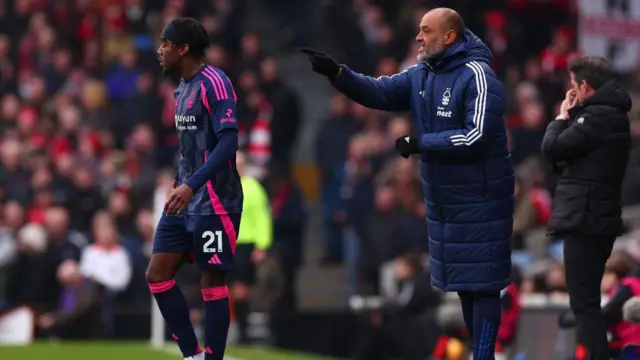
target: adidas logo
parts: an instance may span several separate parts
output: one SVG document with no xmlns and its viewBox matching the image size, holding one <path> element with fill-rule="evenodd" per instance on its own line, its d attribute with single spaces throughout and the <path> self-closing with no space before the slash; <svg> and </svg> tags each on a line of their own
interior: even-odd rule
<svg viewBox="0 0 640 360">
<path fill-rule="evenodd" d="M 207 262 L 210 264 L 222 264 L 218 256 L 218 254 L 216 254 Z"/>
</svg>

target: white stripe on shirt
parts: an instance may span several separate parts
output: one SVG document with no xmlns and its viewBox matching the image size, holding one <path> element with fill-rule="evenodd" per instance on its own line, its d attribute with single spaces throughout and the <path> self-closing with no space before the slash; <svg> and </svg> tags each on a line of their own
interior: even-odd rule
<svg viewBox="0 0 640 360">
<path fill-rule="evenodd" d="M 450 139 L 453 145 L 456 146 L 463 145 L 470 146 L 482 136 L 485 115 L 487 96 L 487 81 L 485 72 L 481 65 L 476 62 L 470 62 L 465 65 L 473 70 L 475 75 L 475 79 L 477 91 L 477 95 L 474 106 L 474 110 L 473 123 L 475 127 L 465 135 L 460 134 L 451 136 Z"/>
</svg>

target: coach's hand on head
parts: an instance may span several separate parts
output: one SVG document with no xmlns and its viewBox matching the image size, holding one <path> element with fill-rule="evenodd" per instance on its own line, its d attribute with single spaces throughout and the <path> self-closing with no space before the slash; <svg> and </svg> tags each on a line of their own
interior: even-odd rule
<svg viewBox="0 0 640 360">
<path fill-rule="evenodd" d="M 407 158 L 412 154 L 420 153 L 419 144 L 416 138 L 409 135 L 405 135 L 400 137 L 396 139 L 395 145 L 396 149 L 402 157 Z"/>
<path fill-rule="evenodd" d="M 186 184 L 183 184 L 176 188 L 173 189 L 165 205 L 164 210 L 165 214 L 170 215 L 176 214 L 182 212 L 186 206 L 187 206 L 194 194 L 194 190 Z"/>
<path fill-rule="evenodd" d="M 300 47 L 299 51 L 307 55 L 312 65 L 312 69 L 313 71 L 326 76 L 331 80 L 336 80 L 341 74 L 342 69 L 329 55 L 321 51 L 310 48 L 304 47 Z"/>
</svg>

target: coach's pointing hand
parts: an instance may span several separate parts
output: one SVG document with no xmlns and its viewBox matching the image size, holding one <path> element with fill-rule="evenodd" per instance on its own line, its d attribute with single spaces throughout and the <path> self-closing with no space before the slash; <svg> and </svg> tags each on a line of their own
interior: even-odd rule
<svg viewBox="0 0 640 360">
<path fill-rule="evenodd" d="M 311 62 L 313 71 L 326 76 L 333 80 L 334 80 L 338 77 L 341 70 L 340 66 L 327 54 L 318 50 L 310 48 L 303 47 L 298 49 L 299 51 L 309 56 L 309 61 Z"/>
<path fill-rule="evenodd" d="M 408 158 L 412 154 L 420 153 L 419 145 L 417 139 L 408 135 L 400 137 L 396 139 L 395 147 L 400 153 L 401 157 Z"/>
<path fill-rule="evenodd" d="M 182 184 L 177 188 L 172 191 L 165 205 L 164 210 L 165 214 L 170 215 L 176 214 L 181 212 L 187 205 L 190 201 L 194 194 L 193 189 L 186 184 Z"/>
</svg>

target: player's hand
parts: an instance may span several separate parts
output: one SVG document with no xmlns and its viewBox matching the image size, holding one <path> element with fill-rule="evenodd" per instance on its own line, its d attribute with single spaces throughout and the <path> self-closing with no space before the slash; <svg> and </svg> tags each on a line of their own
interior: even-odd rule
<svg viewBox="0 0 640 360">
<path fill-rule="evenodd" d="M 408 135 L 400 137 L 396 139 L 395 145 L 396 149 L 402 157 L 407 158 L 412 154 L 420 153 L 418 141 L 416 138 Z"/>
<path fill-rule="evenodd" d="M 183 184 L 178 187 L 172 191 L 165 205 L 164 210 L 165 214 L 170 215 L 176 214 L 181 212 L 187 205 L 190 201 L 194 194 L 193 189 L 186 184 Z"/>
<path fill-rule="evenodd" d="M 173 179 L 171 185 L 171 189 L 176 189 L 176 188 L 178 185 L 178 181 L 175 179 Z"/>
<path fill-rule="evenodd" d="M 307 55 L 312 65 L 312 69 L 313 71 L 326 76 L 332 80 L 334 80 L 340 75 L 341 69 L 339 65 L 327 54 L 321 51 L 310 48 L 304 47 L 300 47 L 299 51 Z"/>
<path fill-rule="evenodd" d="M 252 251 L 251 258 L 254 263 L 254 264 L 258 264 L 262 262 L 266 257 L 267 256 L 267 252 L 265 250 L 259 249 L 258 250 L 257 248 Z"/>
</svg>

